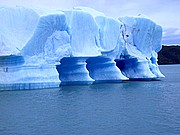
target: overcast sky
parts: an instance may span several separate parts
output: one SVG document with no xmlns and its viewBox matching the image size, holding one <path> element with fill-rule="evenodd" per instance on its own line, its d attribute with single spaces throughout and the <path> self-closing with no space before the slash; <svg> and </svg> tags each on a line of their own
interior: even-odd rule
<svg viewBox="0 0 180 135">
<path fill-rule="evenodd" d="M 114 17 L 118 17 L 127 15 L 131 15 L 134 16 L 139 14 L 143 14 L 147 16 L 153 20 L 155 22 L 163 27 L 164 31 L 164 40 L 165 40 L 172 37 L 177 38 L 176 43 L 179 38 L 180 32 L 180 0 L 0 0 L 0 2 L 1 6 L 6 5 L 14 6 L 18 5 L 34 7 L 43 7 L 53 9 L 70 9 L 74 7 L 75 6 L 85 6 L 93 8 L 104 13 L 108 16 Z"/>
</svg>

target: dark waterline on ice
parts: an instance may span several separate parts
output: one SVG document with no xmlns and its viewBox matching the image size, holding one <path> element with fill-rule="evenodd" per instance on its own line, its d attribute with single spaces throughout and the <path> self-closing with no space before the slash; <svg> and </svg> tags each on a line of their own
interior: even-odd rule
<svg viewBox="0 0 180 135">
<path fill-rule="evenodd" d="M 7 135 L 11 134 L 22 135 L 26 134 L 30 135 L 41 134 L 67 135 L 76 134 L 94 135 L 95 134 L 102 135 L 106 134 L 119 135 L 176 135 L 180 134 L 180 69 L 180 65 L 166 65 L 159 67 L 166 77 L 160 81 L 133 81 L 121 83 L 113 83 L 99 84 L 80 86 L 65 86 L 60 88 L 43 90 L 23 91 L 0 91 L 0 135 Z"/>
</svg>

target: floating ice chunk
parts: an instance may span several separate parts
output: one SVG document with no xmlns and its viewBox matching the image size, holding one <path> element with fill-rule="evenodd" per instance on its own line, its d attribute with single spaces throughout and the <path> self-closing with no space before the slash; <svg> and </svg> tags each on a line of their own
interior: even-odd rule
<svg viewBox="0 0 180 135">
<path fill-rule="evenodd" d="M 77 7 L 71 10 L 62 11 L 58 10 L 48 10 L 30 9 L 22 7 L 17 7 L 15 8 L 0 8 L 0 16 L 1 20 L 0 25 L 0 55 L 8 55 L 15 54 L 22 55 L 25 61 L 24 65 L 20 60 L 19 65 L 14 61 L 12 61 L 13 64 L 6 66 L 3 65 L 0 70 L 1 76 L 3 76 L 0 83 L 6 81 L 9 83 L 15 83 L 11 86 L 14 87 L 29 88 L 46 87 L 48 82 L 52 85 L 49 87 L 54 86 L 62 81 L 62 84 L 84 83 L 89 84 L 93 83 L 94 80 L 99 81 L 117 81 L 127 79 L 127 77 L 131 79 L 148 79 L 164 77 L 159 70 L 157 62 L 157 52 L 161 49 L 162 27 L 156 24 L 148 18 L 143 16 L 131 17 L 122 17 L 118 20 L 107 16 L 91 8 Z M 61 64 L 57 66 L 59 73 L 56 70 L 56 65 L 61 58 Z M 115 67 L 114 59 L 116 59 L 117 65 L 120 68 Z M 32 83 L 32 87 L 27 85 Z M 123 76 L 121 73 L 122 70 Z"/>
</svg>

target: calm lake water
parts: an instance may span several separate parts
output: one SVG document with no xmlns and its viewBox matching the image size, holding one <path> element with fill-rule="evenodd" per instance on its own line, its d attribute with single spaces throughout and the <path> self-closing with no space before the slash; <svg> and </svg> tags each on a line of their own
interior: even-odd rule
<svg viewBox="0 0 180 135">
<path fill-rule="evenodd" d="M 140 81 L 142 82 L 135 81 L 119 83 L 113 83 L 99 84 L 84 86 L 68 86 L 54 89 L 23 91 L 0 91 L 0 135 L 179 135 L 180 133 L 180 65 L 160 66 L 160 68 L 166 77 L 160 81 Z"/>
</svg>

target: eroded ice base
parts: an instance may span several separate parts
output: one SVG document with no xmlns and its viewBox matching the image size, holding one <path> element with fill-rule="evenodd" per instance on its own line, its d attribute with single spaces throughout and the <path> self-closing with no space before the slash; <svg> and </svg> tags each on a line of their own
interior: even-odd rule
<svg viewBox="0 0 180 135">
<path fill-rule="evenodd" d="M 118 59 L 115 60 L 116 62 L 117 67 L 121 70 L 122 74 L 129 78 L 129 80 L 156 80 L 160 78 L 164 78 L 164 75 L 160 72 L 158 67 L 157 66 L 157 65 L 150 63 L 147 61 L 138 61 L 138 59 L 136 58 L 132 58 L 128 59 L 124 59 L 126 60 Z"/>
<path fill-rule="evenodd" d="M 44 66 L 46 67 L 32 66 L 13 66 L 9 67 L 1 67 L 0 70 L 1 77 L 0 80 L 0 90 L 22 90 L 35 89 L 50 88 L 59 87 L 60 83 L 60 81 L 58 77 L 58 73 L 55 66 Z"/>
</svg>

